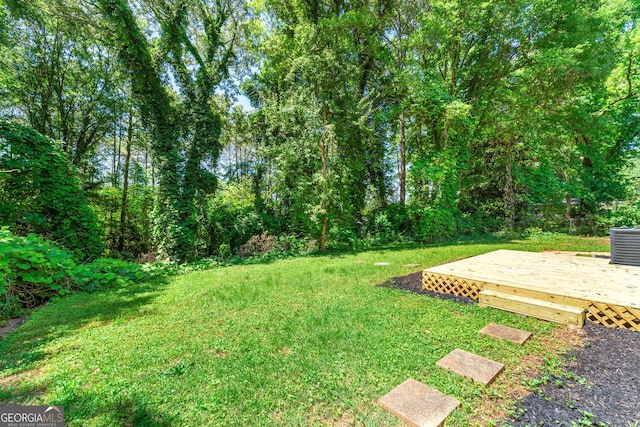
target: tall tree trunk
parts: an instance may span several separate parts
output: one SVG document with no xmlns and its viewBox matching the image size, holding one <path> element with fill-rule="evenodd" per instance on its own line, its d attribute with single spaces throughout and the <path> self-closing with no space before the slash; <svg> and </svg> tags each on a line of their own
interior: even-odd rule
<svg viewBox="0 0 640 427">
<path fill-rule="evenodd" d="M 406 199 L 406 148 L 405 125 L 405 116 L 403 111 L 400 115 L 400 150 L 399 179 L 400 203 L 404 206 Z"/>
<path fill-rule="evenodd" d="M 325 131 L 320 146 L 321 157 L 322 163 L 321 172 L 323 179 L 322 187 L 323 193 L 321 196 L 320 204 L 321 218 L 321 227 L 319 243 L 319 250 L 325 252 L 328 235 L 328 225 L 327 202 L 328 195 L 326 193 L 328 182 L 328 145 L 326 132 L 327 122 L 327 115 L 326 110 L 323 113 Z"/>
<path fill-rule="evenodd" d="M 112 152 L 112 186 L 114 189 L 117 185 L 116 175 L 117 171 L 117 152 L 118 148 L 117 135 L 117 122 L 116 120 L 114 127 L 113 149 Z"/>
<path fill-rule="evenodd" d="M 400 138 L 399 145 L 400 156 L 399 175 L 399 193 L 400 203 L 404 206 L 406 199 L 406 139 L 405 130 L 406 126 L 405 121 L 405 114 L 404 110 L 400 112 L 399 123 Z M 405 54 L 403 44 L 403 39 L 404 33 L 403 29 L 402 12 L 400 5 L 396 8 L 397 30 L 398 41 L 397 50 L 398 59 L 397 64 L 398 70 L 402 73 L 404 70 L 404 62 Z"/>
<path fill-rule="evenodd" d="M 133 115 L 131 110 L 129 113 L 129 119 L 127 133 L 125 160 L 123 174 L 123 184 L 120 219 L 120 229 L 117 248 L 121 253 L 124 249 L 124 240 L 126 224 L 128 187 L 129 179 L 129 170 L 131 154 L 131 148 L 133 136 Z"/>
<path fill-rule="evenodd" d="M 505 180 L 505 185 L 503 198 L 505 210 L 506 226 L 509 231 L 513 231 L 515 223 L 516 206 L 516 198 L 512 170 L 514 159 L 514 148 L 512 142 L 508 142 L 507 145 L 506 161 Z"/>
</svg>

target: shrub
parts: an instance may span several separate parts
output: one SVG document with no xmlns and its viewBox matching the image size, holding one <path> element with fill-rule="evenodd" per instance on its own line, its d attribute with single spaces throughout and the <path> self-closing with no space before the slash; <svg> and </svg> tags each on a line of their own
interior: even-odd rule
<svg viewBox="0 0 640 427">
<path fill-rule="evenodd" d="M 284 253 L 289 254 L 300 254 L 307 253 L 316 248 L 317 242 L 305 238 L 301 238 L 293 234 L 287 234 L 278 237 L 278 250 Z"/>
<path fill-rule="evenodd" d="M 101 258 L 90 263 L 78 265 L 69 272 L 75 288 L 84 291 L 95 291 L 127 286 L 140 281 L 148 279 L 153 276 L 153 271 L 145 270 L 141 265 L 116 259 L 106 258 Z"/>
<path fill-rule="evenodd" d="M 0 317 L 8 317 L 18 314 L 24 309 L 33 308 L 53 298 L 75 291 L 95 291 L 124 286 L 167 273 L 164 269 L 156 265 L 149 267 L 120 260 L 101 258 L 89 263 L 77 264 L 75 256 L 54 243 L 34 234 L 23 236 L 16 236 L 6 227 L 1 227 L 0 232 L 0 296 L 5 302 L 0 308 Z"/>
<path fill-rule="evenodd" d="M 230 257 L 231 255 L 231 249 L 229 244 L 224 243 L 219 246 L 218 255 L 219 259 L 225 259 Z"/>
<path fill-rule="evenodd" d="M 602 211 L 598 216 L 596 220 L 596 225 L 598 228 L 600 233 L 606 234 L 611 227 L 636 227 L 640 226 L 640 203 L 638 204 L 622 204 Z"/>
<path fill-rule="evenodd" d="M 26 237 L 16 236 L 9 231 L 7 227 L 2 227 L 0 231 L 0 297 L 4 297 L 6 302 L 0 311 L 1 316 L 10 316 L 18 313 L 20 309 L 34 307 L 57 295 L 63 295 L 72 289 L 72 283 L 69 277 L 69 272 L 76 265 L 72 254 L 66 251 L 34 234 L 30 234 Z"/>
<path fill-rule="evenodd" d="M 331 238 L 326 246 L 330 250 L 340 251 L 351 250 L 363 250 L 369 243 L 359 237 L 356 231 L 346 227 L 335 226 L 331 228 L 329 235 Z"/>
<path fill-rule="evenodd" d="M 70 166 L 58 143 L 30 128 L 0 120 L 0 169 L 6 172 L 0 174 L 0 225 L 9 225 L 19 236 L 34 233 L 56 242 L 75 253 L 79 259 L 95 258 L 103 251 L 103 244 L 100 239 L 102 231 L 97 224 L 96 216 L 88 205 L 84 193 L 80 188 L 75 172 Z"/>
<path fill-rule="evenodd" d="M 239 251 L 239 255 L 244 258 L 259 255 L 264 255 L 273 251 L 276 247 L 278 240 L 276 236 L 269 235 L 268 232 L 264 232 L 259 235 L 253 235 L 247 242 L 240 246 Z"/>
<path fill-rule="evenodd" d="M 373 244 L 384 244 L 396 242 L 404 240 L 410 235 L 412 226 L 408 213 L 407 208 L 399 203 L 391 203 L 384 207 L 373 210 L 366 215 L 365 220 L 365 237 Z"/>
<path fill-rule="evenodd" d="M 454 212 L 446 209 L 428 206 L 423 208 L 415 209 L 413 212 L 416 217 L 415 222 L 415 232 L 416 240 L 423 242 L 427 242 L 432 243 L 449 239 L 456 235 L 457 229 Z"/>
</svg>

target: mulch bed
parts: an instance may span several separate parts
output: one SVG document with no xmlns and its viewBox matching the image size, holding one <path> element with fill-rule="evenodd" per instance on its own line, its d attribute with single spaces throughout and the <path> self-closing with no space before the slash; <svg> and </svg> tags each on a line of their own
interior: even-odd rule
<svg viewBox="0 0 640 427">
<path fill-rule="evenodd" d="M 640 427 L 640 333 L 626 330 L 605 327 L 587 321 L 582 338 L 585 346 L 572 350 L 563 356 L 567 365 L 565 377 L 549 377 L 545 385 L 537 392 L 522 399 L 513 412 L 515 418 L 501 422 L 503 426 L 523 427 L 528 426 L 595 426 Z M 405 276 L 393 278 L 379 286 L 393 287 L 437 298 L 453 300 L 466 304 L 476 302 L 470 298 L 439 294 L 421 289 L 422 273 L 418 272 Z"/>
<path fill-rule="evenodd" d="M 397 277 L 391 279 L 379 285 L 383 287 L 392 287 L 417 293 L 444 300 L 453 300 L 460 303 L 467 304 L 476 303 L 473 299 L 467 297 L 451 295 L 452 294 L 444 294 L 422 289 L 422 270 L 405 276 Z"/>
<path fill-rule="evenodd" d="M 517 420 L 508 423 L 513 426 L 556 425 L 581 425 L 630 427 L 637 423 L 640 427 L 640 333 L 632 331 L 605 327 L 588 321 L 584 327 L 585 334 L 583 338 L 585 346 L 571 351 L 563 356 L 568 364 L 567 370 L 576 378 L 550 378 L 546 385 L 537 393 L 525 397 L 518 406 L 520 415 Z"/>
</svg>

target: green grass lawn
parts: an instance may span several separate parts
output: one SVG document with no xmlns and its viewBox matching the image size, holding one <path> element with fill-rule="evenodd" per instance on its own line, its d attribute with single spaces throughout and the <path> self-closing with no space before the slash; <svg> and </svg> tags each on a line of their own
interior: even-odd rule
<svg viewBox="0 0 640 427">
<path fill-rule="evenodd" d="M 401 265 L 415 262 L 425 267 L 501 248 L 532 250 L 608 250 L 601 239 L 566 238 L 505 243 L 466 244 L 366 252 L 353 255 L 299 258 L 264 264 L 227 267 L 175 277 L 163 284 L 145 284 L 100 294 L 79 294 L 51 303 L 33 314 L 25 325 L 0 342 L 0 404 L 63 404 L 68 426 L 217 426 L 401 425 L 376 404 L 377 399 L 410 376 L 464 402 L 448 423 L 457 427 L 475 423 L 508 401 L 509 383 L 520 383 L 524 358 L 554 361 L 548 342 L 555 325 L 496 310 L 436 299 L 375 285 L 387 279 L 412 272 Z M 434 366 L 436 361 L 457 347 L 507 364 L 507 371 L 488 389 Z M 523 347 L 478 335 L 478 330 L 491 321 L 531 331 L 535 336 Z M 380 261 L 390 262 L 389 266 L 373 266 Z M 355 259 L 366 260 L 366 264 L 354 264 Z"/>
</svg>

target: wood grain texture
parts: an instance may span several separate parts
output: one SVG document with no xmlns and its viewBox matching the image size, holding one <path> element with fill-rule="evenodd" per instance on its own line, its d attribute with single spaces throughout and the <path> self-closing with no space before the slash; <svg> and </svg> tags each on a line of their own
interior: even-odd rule
<svg viewBox="0 0 640 427">
<path fill-rule="evenodd" d="M 506 250 L 492 252 L 423 270 L 423 289 L 466 296 L 479 300 L 481 304 L 557 322 L 583 325 L 585 311 L 589 320 L 609 326 L 640 331 L 640 267 L 609 264 L 607 259 L 552 253 L 540 253 Z"/>
</svg>

